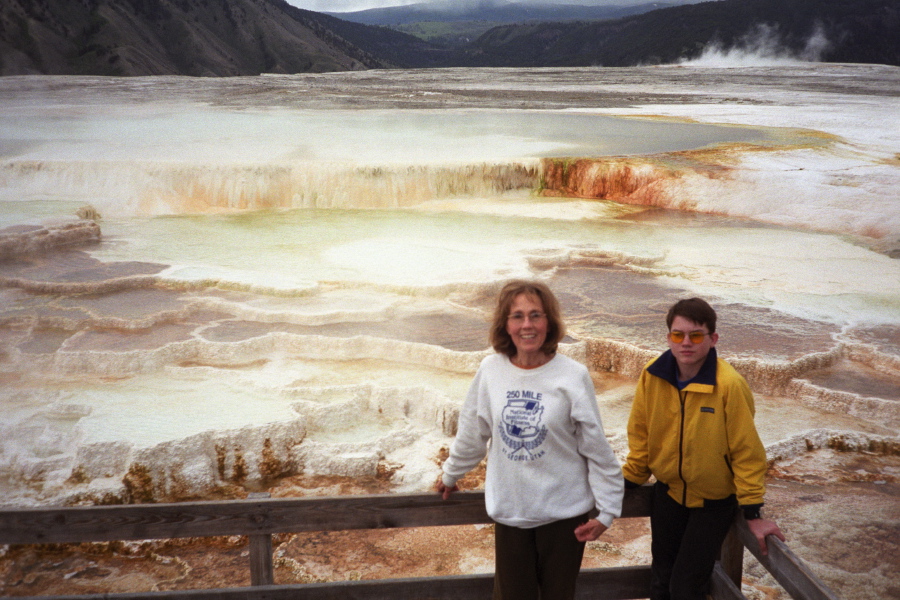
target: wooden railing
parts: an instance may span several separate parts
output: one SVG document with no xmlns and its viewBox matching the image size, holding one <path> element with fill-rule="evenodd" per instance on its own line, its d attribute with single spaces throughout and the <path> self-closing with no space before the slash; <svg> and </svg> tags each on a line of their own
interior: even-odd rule
<svg viewBox="0 0 900 600">
<path fill-rule="evenodd" d="M 88 600 L 99 598 L 129 600 L 148 597 L 161 600 L 449 600 L 488 598 L 491 594 L 493 574 L 280 585 L 275 585 L 272 552 L 272 535 L 278 533 L 459 525 L 489 523 L 482 492 L 461 492 L 444 501 L 436 494 L 409 494 L 271 499 L 257 495 L 246 500 L 61 508 L 14 509 L 0 511 L 0 544 L 71 543 L 242 535 L 249 536 L 251 587 L 201 590 L 69 596 L 41 596 L 42 600 L 57 598 Z M 750 549 L 795 600 L 839 600 L 780 540 L 769 537 L 769 556 L 760 556 L 757 544 L 742 518 L 738 517 L 726 542 L 712 579 L 714 600 L 746 599 L 740 590 L 744 546 Z M 649 595 L 650 568 L 646 564 L 613 568 L 583 569 L 578 578 L 578 600 L 617 600 L 645 598 Z M 644 487 L 626 493 L 622 518 L 638 518 L 650 516 L 650 488 Z"/>
</svg>

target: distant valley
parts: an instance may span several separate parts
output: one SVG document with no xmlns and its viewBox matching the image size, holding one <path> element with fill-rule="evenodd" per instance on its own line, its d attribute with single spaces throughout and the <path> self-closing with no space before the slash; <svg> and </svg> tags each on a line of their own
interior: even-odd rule
<svg viewBox="0 0 900 600">
<path fill-rule="evenodd" d="M 410 34 L 440 46 L 461 47 L 473 41 L 494 27 L 516 23 L 559 22 L 613 20 L 680 4 L 696 3 L 700 0 L 683 0 L 671 2 L 641 2 L 608 6 L 590 6 L 571 4 L 539 5 L 484 0 L 468 3 L 449 0 L 443 3 L 425 3 L 341 13 L 325 13 L 332 16 L 353 22 L 384 27 Z"/>
</svg>

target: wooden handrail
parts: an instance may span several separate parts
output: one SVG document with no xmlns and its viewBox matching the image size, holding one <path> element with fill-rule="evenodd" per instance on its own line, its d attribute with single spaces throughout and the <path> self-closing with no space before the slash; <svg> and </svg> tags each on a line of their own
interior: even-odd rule
<svg viewBox="0 0 900 600">
<path fill-rule="evenodd" d="M 264 534 L 475 524 L 492 522 L 486 513 L 483 491 L 454 493 L 446 502 L 437 494 L 402 494 L 234 500 L 225 501 L 54 508 L 31 508 L 0 510 L 0 544 L 78 543 L 82 542 Z M 644 517 L 649 515 L 649 487 L 628 495 L 623 507 L 623 517 Z"/>
<path fill-rule="evenodd" d="M 763 556 L 759 549 L 758 543 L 743 518 L 739 516 L 734 527 L 742 543 L 773 576 L 793 598 L 802 598 L 806 600 L 839 600 L 838 596 L 819 578 L 811 571 L 805 563 L 790 550 L 784 542 L 772 536 L 767 537 L 768 555 Z"/>
<path fill-rule="evenodd" d="M 132 540 L 306 532 L 491 523 L 485 511 L 483 492 L 456 493 L 446 502 L 437 494 L 402 494 L 243 500 L 58 508 L 31 508 L 0 511 L 0 544 L 76 543 L 94 541 Z"/>
<path fill-rule="evenodd" d="M 720 562 L 715 565 L 711 580 L 711 596 L 717 600 L 747 600 L 741 591 L 739 583 L 737 585 L 726 572 Z"/>
<path fill-rule="evenodd" d="M 391 600 L 426 598 L 436 600 L 484 597 L 490 594 L 492 574 L 274 586 L 271 534 L 282 533 L 477 524 L 491 522 L 485 511 L 483 492 L 459 492 L 444 502 L 437 493 L 267 499 L 256 496 L 246 500 L 58 508 L 28 508 L 0 510 L 0 544 L 82 543 L 87 542 L 243 535 L 250 537 L 251 587 L 244 588 L 121 594 L 40 597 L 44 600 L 135 599 L 149 597 L 159 600 L 324 600 L 336 599 Z M 744 546 L 748 548 L 796 600 L 839 600 L 782 541 L 769 537 L 769 556 L 761 557 L 756 540 L 741 516 L 737 517 L 713 576 L 713 597 L 717 600 L 747 600 L 739 590 Z M 582 570 L 578 582 L 577 600 L 624 600 L 649 596 L 649 565 Z M 622 518 L 647 517 L 650 513 L 651 487 L 644 486 L 625 494 Z"/>
</svg>

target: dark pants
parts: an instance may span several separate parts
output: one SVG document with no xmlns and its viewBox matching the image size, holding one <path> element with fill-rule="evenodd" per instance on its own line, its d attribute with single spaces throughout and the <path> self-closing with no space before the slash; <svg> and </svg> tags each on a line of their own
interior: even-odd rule
<svg viewBox="0 0 900 600">
<path fill-rule="evenodd" d="M 651 600 L 703 600 L 708 592 L 711 574 L 725 537 L 735 517 L 737 504 L 734 496 L 721 500 L 709 501 L 701 508 L 686 508 L 668 496 L 666 485 L 658 483 L 654 486 L 653 503 L 651 513 L 651 550 L 652 554 L 651 581 Z"/>
<path fill-rule="evenodd" d="M 493 600 L 569 600 L 574 598 L 576 582 L 586 544 L 577 540 L 574 533 L 575 528 L 588 520 L 588 514 L 581 516 L 555 522 L 531 529 L 523 529 L 495 523 L 495 553 L 496 565 L 494 581 Z"/>
</svg>

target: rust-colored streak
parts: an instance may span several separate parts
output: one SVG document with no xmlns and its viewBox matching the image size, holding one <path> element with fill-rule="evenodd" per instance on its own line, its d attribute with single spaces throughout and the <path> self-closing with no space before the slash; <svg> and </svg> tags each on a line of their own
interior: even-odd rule
<svg viewBox="0 0 900 600">
<path fill-rule="evenodd" d="M 649 159 L 628 157 L 564 159 L 544 159 L 543 164 L 543 195 L 614 200 L 631 204 L 662 206 L 670 204 L 667 191 L 670 182 L 682 176 L 679 171 Z"/>
</svg>

